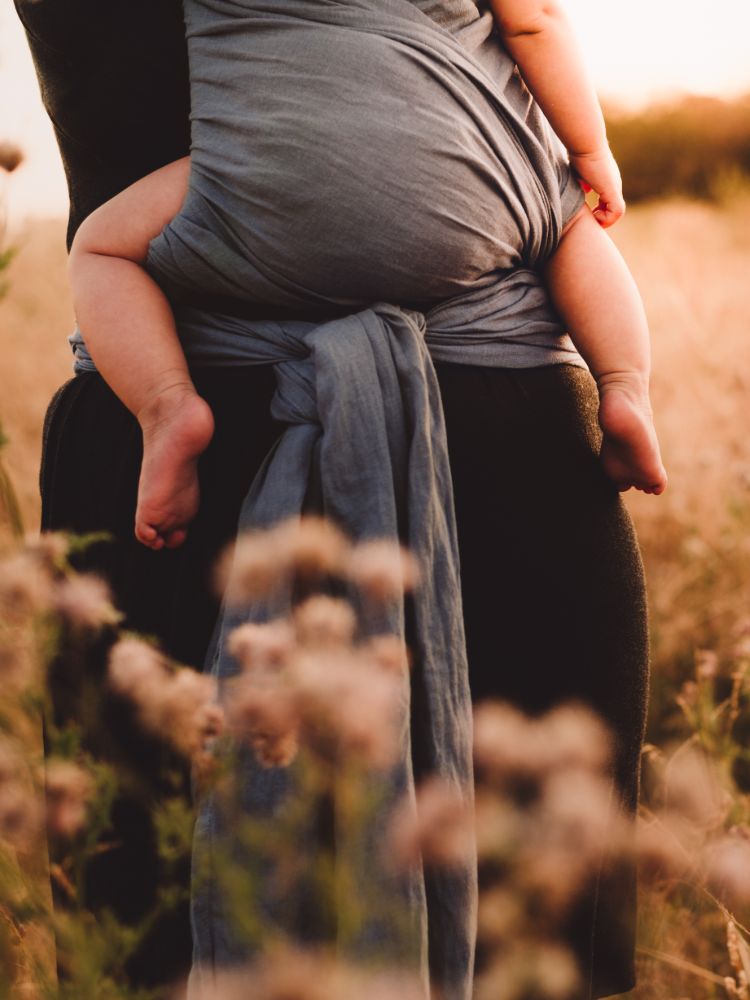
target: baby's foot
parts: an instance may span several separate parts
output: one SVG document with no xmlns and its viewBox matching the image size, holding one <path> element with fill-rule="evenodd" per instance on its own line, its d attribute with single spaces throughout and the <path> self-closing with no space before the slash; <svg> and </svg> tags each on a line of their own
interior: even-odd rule
<svg viewBox="0 0 750 1000">
<path fill-rule="evenodd" d="M 661 459 L 659 446 L 653 422 L 646 381 L 638 372 L 606 374 L 598 379 L 600 395 L 599 421 L 603 432 L 601 457 L 605 470 L 622 493 L 632 487 L 652 494 L 661 494 L 667 486 L 667 476 Z"/>
<path fill-rule="evenodd" d="M 176 385 L 161 393 L 137 414 L 143 433 L 144 452 L 139 485 L 135 525 L 135 534 L 139 541 L 153 549 L 178 547 L 186 538 L 186 526 L 197 512 L 199 504 L 197 459 L 210 443 L 214 427 L 213 415 L 207 403 L 188 385 Z"/>
</svg>

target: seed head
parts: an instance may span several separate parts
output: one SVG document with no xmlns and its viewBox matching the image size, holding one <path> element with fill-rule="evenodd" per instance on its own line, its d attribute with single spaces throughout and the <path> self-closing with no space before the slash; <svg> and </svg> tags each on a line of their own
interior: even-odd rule
<svg viewBox="0 0 750 1000">
<path fill-rule="evenodd" d="M 115 626 L 123 616 L 113 607 L 110 589 L 104 580 L 92 574 L 79 574 L 63 580 L 55 586 L 53 593 L 53 604 L 56 610 L 74 626 L 83 629 L 99 629 L 108 625 Z"/>
<path fill-rule="evenodd" d="M 300 645 L 313 648 L 317 647 L 344 646 L 350 643 L 353 639 L 357 623 L 353 608 L 346 601 L 322 595 L 317 595 L 306 600 L 295 609 L 293 618 L 297 641 Z"/>
<path fill-rule="evenodd" d="M 416 865 L 422 860 L 434 865 L 449 867 L 466 865 L 471 857 L 474 846 L 474 830 L 471 810 L 464 796 L 456 789 L 437 777 L 432 777 L 421 784 L 417 791 L 416 812 L 410 801 L 405 801 L 394 815 L 390 832 L 388 849 L 396 863 L 405 867 Z"/>
<path fill-rule="evenodd" d="M 277 671 L 285 666 L 294 647 L 294 632 L 288 621 L 278 620 L 263 624 L 247 623 L 233 630 L 229 637 L 228 648 L 230 654 L 238 660 L 245 671 Z"/>
<path fill-rule="evenodd" d="M 367 598 L 380 604 L 399 599 L 404 593 L 414 589 L 418 581 L 418 568 L 415 560 L 410 553 L 396 542 L 386 539 L 382 539 L 361 543 L 352 551 L 348 566 L 348 576 Z"/>
<path fill-rule="evenodd" d="M 88 804 L 94 792 L 94 784 L 89 773 L 72 761 L 58 759 L 48 762 L 46 773 L 46 805 L 47 827 L 53 835 L 69 838 L 75 835 L 85 825 Z"/>
</svg>

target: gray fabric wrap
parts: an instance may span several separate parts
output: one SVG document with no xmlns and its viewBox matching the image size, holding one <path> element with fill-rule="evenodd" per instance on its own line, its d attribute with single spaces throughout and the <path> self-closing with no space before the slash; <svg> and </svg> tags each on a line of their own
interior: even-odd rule
<svg viewBox="0 0 750 1000">
<path fill-rule="evenodd" d="M 189 191 L 181 212 L 151 244 L 146 267 L 173 297 L 185 352 L 195 364 L 275 364 L 279 383 L 272 411 L 287 427 L 259 474 L 242 509 L 240 529 L 262 527 L 302 512 L 309 497 L 356 538 L 400 537 L 421 563 L 424 581 L 413 600 L 414 671 L 404 690 L 399 763 L 382 788 L 384 796 L 357 879 L 362 901 L 372 900 L 372 919 L 340 948 L 350 958 L 407 952 L 422 973 L 426 998 L 431 996 L 428 973 L 442 1000 L 467 1000 L 471 995 L 477 895 L 475 858 L 462 869 L 441 872 L 425 867 L 401 877 L 389 872 L 379 856 L 392 801 L 403 791 L 414 801 L 415 774 L 438 773 L 472 802 L 471 715 L 451 483 L 441 405 L 432 360 L 509 367 L 581 362 L 552 308 L 537 270 L 557 245 L 563 225 L 582 204 L 582 195 L 559 147 L 494 32 L 491 13 L 466 0 L 185 0 L 192 92 L 192 163 Z M 207 880 L 194 893 L 195 984 L 248 954 L 231 933 L 219 880 Z M 247 755 L 243 762 L 243 806 L 250 814 L 271 816 L 295 791 L 295 767 L 262 769 Z M 251 320 L 201 311 L 185 302 L 196 293 L 295 311 L 332 306 L 352 312 L 325 322 Z M 241 621 L 261 620 L 280 610 L 257 607 L 224 610 L 209 667 L 220 678 L 235 671 L 225 637 Z M 196 860 L 203 867 L 217 843 L 227 844 L 231 825 L 211 798 L 202 804 L 195 839 Z M 302 900 L 264 900 L 269 918 L 295 934 Z M 377 918 L 375 901 L 384 895 L 406 902 L 406 926 Z M 389 609 L 380 627 L 404 635 L 404 603 Z M 80 338 L 76 337 L 77 369 L 91 367 Z M 358 853 L 339 831 L 336 850 L 352 858 Z M 308 848 L 314 854 L 316 832 L 310 829 Z"/>
</svg>

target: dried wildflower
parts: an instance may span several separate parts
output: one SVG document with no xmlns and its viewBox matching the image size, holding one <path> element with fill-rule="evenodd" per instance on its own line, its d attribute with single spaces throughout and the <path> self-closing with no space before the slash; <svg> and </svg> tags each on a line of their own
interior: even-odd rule
<svg viewBox="0 0 750 1000">
<path fill-rule="evenodd" d="M 53 835 L 69 838 L 75 835 L 85 825 L 88 805 L 94 791 L 94 785 L 90 774 L 72 761 L 64 760 L 52 760 L 47 764 L 46 777 L 46 807 L 47 827 Z"/>
<path fill-rule="evenodd" d="M 229 636 L 228 649 L 231 655 L 236 658 L 245 670 L 266 671 L 275 671 L 280 669 L 287 663 L 294 646 L 294 632 L 289 623 L 281 619 L 263 624 L 247 623 L 233 630 Z"/>
<path fill-rule="evenodd" d="M 382 603 L 398 599 L 404 593 L 414 589 L 418 581 L 419 574 L 415 559 L 409 552 L 396 542 L 383 539 L 360 543 L 353 549 L 347 568 L 347 576 L 371 601 Z"/>
<path fill-rule="evenodd" d="M 6 841 L 16 848 L 24 850 L 39 832 L 41 821 L 39 805 L 33 792 L 22 784 L 19 779 L 0 785 L 0 838 Z"/>
<path fill-rule="evenodd" d="M 432 777 L 421 784 L 417 790 L 416 809 L 411 801 L 405 800 L 394 814 L 388 839 L 388 852 L 397 865 L 408 867 L 419 864 L 421 860 L 434 865 L 450 867 L 464 865 L 471 859 L 474 848 L 474 832 L 472 812 L 464 796 L 456 789 L 437 777 Z"/>
<path fill-rule="evenodd" d="M 80 574 L 63 580 L 54 587 L 52 602 L 56 610 L 74 626 L 83 629 L 99 629 L 106 626 L 114 626 L 122 619 L 122 615 L 113 607 L 110 589 L 104 580 L 92 574 Z"/>
<path fill-rule="evenodd" d="M 519 1000 L 524 997 L 533 997 L 539 1000 L 571 1000 L 580 995 L 580 972 L 574 958 L 568 950 L 557 944 L 517 938 L 499 953 L 486 972 L 478 977 L 474 995 L 477 1000 Z"/>
<path fill-rule="evenodd" d="M 668 808 L 680 814 L 696 826 L 705 829 L 720 825 L 727 811 L 731 806 L 731 798 L 721 787 L 715 766 L 707 755 L 694 748 L 689 748 L 671 757 L 665 773 L 665 803 Z"/>
<path fill-rule="evenodd" d="M 0 614 L 11 620 L 19 620 L 47 609 L 50 603 L 52 592 L 51 582 L 48 574 L 30 552 L 21 551 L 13 554 L 0 561 Z"/>
<path fill-rule="evenodd" d="M 295 574 L 307 579 L 319 579 L 326 576 L 339 576 L 345 567 L 350 549 L 350 542 L 342 532 L 329 520 L 312 516 L 306 516 L 298 521 L 290 521 L 273 530 L 280 549 L 285 552 Z"/>
<path fill-rule="evenodd" d="M 322 595 L 317 595 L 306 600 L 295 609 L 293 617 L 297 641 L 303 646 L 312 647 L 343 646 L 350 643 L 353 639 L 357 623 L 353 608 L 346 601 Z"/>
<path fill-rule="evenodd" d="M 730 975 L 724 978 L 723 984 L 729 1000 L 740 1000 L 739 994 L 736 981 Z"/>
<path fill-rule="evenodd" d="M 43 532 L 39 534 L 28 534 L 24 540 L 24 550 L 37 559 L 48 569 L 52 571 L 63 569 L 70 548 L 70 544 L 66 536 L 59 532 Z"/>
<path fill-rule="evenodd" d="M 658 882 L 665 878 L 675 878 L 682 877 L 692 868 L 693 864 L 690 853 L 683 847 L 680 839 L 668 821 L 670 817 L 666 816 L 655 821 L 647 822 L 639 820 L 636 827 L 636 835 L 634 847 L 638 865 L 639 876 L 644 884 Z"/>
<path fill-rule="evenodd" d="M 506 887 L 497 885 L 484 891 L 479 895 L 478 912 L 478 934 L 480 939 L 489 945 L 500 945 L 517 936 L 524 922 L 524 902 L 518 892 Z"/>
<path fill-rule="evenodd" d="M 109 675 L 112 688 L 133 701 L 145 726 L 168 741 L 184 754 L 194 756 L 203 753 L 207 741 L 221 730 L 223 722 L 223 712 L 216 702 L 216 683 L 213 678 L 185 668 L 170 673 L 163 655 L 142 640 L 127 638 L 117 643 L 110 652 Z"/>
<path fill-rule="evenodd" d="M 12 743 L 8 740 L 0 736 L 0 786 L 16 780 L 23 767 L 23 761 L 20 755 Z"/>
<path fill-rule="evenodd" d="M 393 762 L 398 748 L 397 735 L 401 710 L 405 704 L 403 678 L 381 669 L 372 661 L 353 650 L 303 650 L 294 657 L 291 667 L 290 681 L 296 694 L 299 714 L 302 721 L 304 742 L 324 758 L 355 755 L 373 768 L 385 768 Z"/>
<path fill-rule="evenodd" d="M 38 831 L 40 824 L 39 806 L 36 798 L 28 784 L 26 771 L 22 756 L 14 745 L 8 740 L 0 736 L 0 838 L 6 841 L 16 848 L 23 849 Z"/>
<path fill-rule="evenodd" d="M 138 703 L 160 698 L 162 690 L 168 681 L 168 673 L 163 655 L 151 645 L 142 640 L 128 637 L 122 639 L 114 645 L 109 655 L 109 678 L 112 689 Z"/>
<path fill-rule="evenodd" d="M 615 842 L 618 832 L 618 812 L 613 801 L 610 783 L 595 775 L 578 770 L 552 772 L 544 781 L 541 800 L 538 806 L 539 822 L 544 829 L 545 843 L 554 843 L 565 848 L 582 859 L 589 858 L 597 859 L 606 840 L 611 844 Z"/>
<path fill-rule="evenodd" d="M 610 731 L 602 719 L 591 709 L 581 704 L 565 704 L 552 709 L 540 719 L 533 722 L 539 741 L 545 743 L 550 754 L 549 765 L 562 770 L 579 768 L 594 772 L 602 772 L 610 762 L 612 754 L 612 741 Z"/>
<path fill-rule="evenodd" d="M 305 517 L 286 521 L 266 531 L 246 533 L 239 538 L 233 550 L 225 554 L 218 567 L 217 580 L 220 589 L 231 603 L 240 604 L 270 596 L 297 577 L 314 580 L 342 574 L 350 546 L 343 533 L 330 522 L 320 518 Z"/>
<path fill-rule="evenodd" d="M 10 173 L 17 169 L 23 161 L 23 155 L 20 149 L 15 145 L 3 140 L 0 144 L 0 169 Z"/>
<path fill-rule="evenodd" d="M 475 822 L 477 849 L 480 858 L 502 858 L 510 851 L 517 850 L 525 835 L 526 814 L 517 808 L 513 802 L 480 788 L 477 793 L 475 804 Z"/>
<path fill-rule="evenodd" d="M 364 656 L 370 659 L 379 667 L 387 671 L 397 674 L 402 674 L 408 671 L 410 667 L 410 656 L 405 641 L 394 635 L 385 634 L 372 637 L 364 642 L 359 648 Z"/>
<path fill-rule="evenodd" d="M 273 544 L 267 536 L 259 533 L 246 533 L 239 537 L 236 543 L 225 550 L 216 567 L 215 579 L 217 592 L 225 596 L 231 604 L 242 604 L 273 594 L 285 580 L 287 568 L 278 560 Z"/>
<path fill-rule="evenodd" d="M 746 904 L 750 899 L 750 843 L 743 838 L 727 836 L 721 838 L 708 849 L 705 859 L 706 881 L 715 892 L 736 905 Z"/>
<path fill-rule="evenodd" d="M 6 646 L 0 647 L 0 682 L 6 691 L 18 692 L 29 688 L 35 683 L 38 670 L 34 653 L 32 637 L 27 634 L 22 634 L 15 637 L 14 642 Z"/>
<path fill-rule="evenodd" d="M 697 683 L 691 680 L 684 682 L 678 695 L 675 700 L 678 705 L 686 715 L 690 716 L 690 710 L 697 705 L 699 698 L 699 689 Z"/>
<path fill-rule="evenodd" d="M 295 759 L 299 748 L 299 717 L 296 697 L 286 684 L 280 683 L 261 686 L 248 676 L 232 681 L 227 698 L 227 724 L 230 731 L 236 738 L 253 749 L 258 760 L 264 767 L 286 767 Z"/>
<path fill-rule="evenodd" d="M 183 668 L 170 675 L 161 693 L 161 698 L 154 704 L 140 703 L 141 719 L 155 732 L 164 736 L 174 747 L 187 756 L 196 756 L 204 750 L 206 742 L 218 734 L 223 727 L 223 712 L 216 702 L 216 679 L 188 668 Z"/>
<path fill-rule="evenodd" d="M 545 944 L 535 952 L 535 984 L 538 996 L 543 997 L 547 1000 L 568 1000 L 580 985 L 580 975 L 578 965 L 570 952 L 563 947 L 551 944 Z"/>
<path fill-rule="evenodd" d="M 546 764 L 549 756 L 523 713 L 506 703 L 495 701 L 486 701 L 476 707 L 474 713 L 474 757 L 476 764 L 492 778 L 503 780 L 514 777 L 536 775 Z"/>
<path fill-rule="evenodd" d="M 717 676 L 719 663 L 718 656 L 713 650 L 698 650 L 695 655 L 696 675 L 700 680 L 711 680 Z"/>
</svg>

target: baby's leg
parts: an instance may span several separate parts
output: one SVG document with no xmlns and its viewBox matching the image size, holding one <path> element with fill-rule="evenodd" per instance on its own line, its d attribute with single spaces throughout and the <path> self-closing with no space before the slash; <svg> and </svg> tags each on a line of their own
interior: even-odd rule
<svg viewBox="0 0 750 1000">
<path fill-rule="evenodd" d="M 604 434 L 601 455 L 606 471 L 621 491 L 634 487 L 648 493 L 662 493 L 666 486 L 667 477 L 662 463 L 649 400 L 650 350 L 649 332 L 641 299 L 633 278 L 617 248 L 595 220 L 589 209 L 584 207 L 566 228 L 558 247 L 546 266 L 546 279 L 553 301 L 575 344 L 597 380 L 600 394 L 600 423 Z"/>
<path fill-rule="evenodd" d="M 178 546 L 185 539 L 185 527 L 198 510 L 197 459 L 207 446 L 213 434 L 213 417 L 207 404 L 196 394 L 178 338 L 171 309 L 164 295 L 142 267 L 150 241 L 180 209 L 186 192 L 189 163 L 187 158 L 164 167 L 131 186 L 92 214 L 79 229 L 71 250 L 70 275 L 77 320 L 92 357 L 105 381 L 137 418 L 143 431 L 144 453 L 139 487 L 135 532 L 140 541 L 155 549 Z"/>
</svg>

